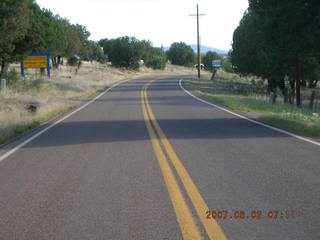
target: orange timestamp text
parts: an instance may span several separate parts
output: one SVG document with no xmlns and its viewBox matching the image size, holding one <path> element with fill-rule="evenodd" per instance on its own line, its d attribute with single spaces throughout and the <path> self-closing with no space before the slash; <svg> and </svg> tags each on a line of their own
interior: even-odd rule
<svg viewBox="0 0 320 240">
<path fill-rule="evenodd" d="M 251 210 L 247 211 L 243 210 L 231 210 L 233 211 L 225 210 L 209 210 L 205 212 L 206 216 L 206 219 L 252 219 L 256 220 L 263 219 L 291 219 L 295 218 L 297 214 L 295 210 Z"/>
</svg>

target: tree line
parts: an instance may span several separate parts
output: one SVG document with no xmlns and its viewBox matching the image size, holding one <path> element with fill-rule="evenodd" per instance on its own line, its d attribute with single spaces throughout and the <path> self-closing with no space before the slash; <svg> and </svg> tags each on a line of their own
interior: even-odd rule
<svg viewBox="0 0 320 240">
<path fill-rule="evenodd" d="M 42 8 L 37 4 L 35 0 L 2 0 L 0 4 L 0 77 L 4 75 L 8 68 L 9 64 L 23 60 L 31 53 L 50 53 L 52 65 L 56 69 L 63 62 L 63 58 L 69 58 L 68 63 L 76 66 L 78 59 L 78 55 L 82 60 L 97 61 L 102 62 L 111 61 L 113 66 L 131 69 L 138 69 L 142 60 L 147 67 L 158 69 L 164 69 L 168 60 L 173 64 L 185 66 L 193 66 L 196 61 L 196 56 L 192 48 L 185 43 L 181 42 L 174 42 L 166 52 L 163 48 L 154 47 L 150 41 L 144 40 L 139 40 L 134 37 L 125 36 L 114 39 L 102 39 L 97 42 L 89 40 L 90 33 L 85 26 L 78 24 L 73 24 L 66 18 L 53 14 L 50 10 Z M 207 69 L 211 70 L 211 61 L 215 59 L 224 59 L 216 53 L 210 52 L 203 56 L 203 60 Z"/>
<path fill-rule="evenodd" d="M 300 87 L 316 88 L 320 75 L 320 1 L 316 0 L 249 0 L 249 6 L 233 35 L 232 51 L 230 54 L 232 63 L 236 72 L 246 75 L 255 75 L 268 80 L 268 91 L 275 93 L 277 88 L 281 90 L 286 100 L 292 103 L 295 95 L 297 105 L 301 106 L 300 91 Z"/>
<path fill-rule="evenodd" d="M 144 40 L 139 40 L 134 37 L 125 36 L 114 39 L 101 39 L 98 43 L 102 48 L 107 59 L 112 62 L 112 65 L 116 67 L 122 67 L 136 70 L 141 66 L 141 59 L 145 65 L 152 68 L 164 70 L 167 62 L 167 57 L 165 51 L 161 48 L 154 47 L 150 41 Z"/>
</svg>

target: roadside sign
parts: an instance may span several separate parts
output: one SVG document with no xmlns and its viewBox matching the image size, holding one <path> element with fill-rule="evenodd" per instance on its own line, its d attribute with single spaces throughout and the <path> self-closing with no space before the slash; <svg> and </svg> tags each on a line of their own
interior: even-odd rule
<svg viewBox="0 0 320 240">
<path fill-rule="evenodd" d="M 47 56 L 28 56 L 24 61 L 24 68 L 47 68 Z"/>
<path fill-rule="evenodd" d="M 21 62 L 21 73 L 24 77 L 25 72 L 25 68 L 46 68 L 47 70 L 48 75 L 50 78 L 50 68 L 51 70 L 50 63 L 50 54 L 30 54 L 25 60 Z"/>
<path fill-rule="evenodd" d="M 215 68 L 220 68 L 221 66 L 221 60 L 213 60 L 212 62 L 212 66 Z"/>
</svg>

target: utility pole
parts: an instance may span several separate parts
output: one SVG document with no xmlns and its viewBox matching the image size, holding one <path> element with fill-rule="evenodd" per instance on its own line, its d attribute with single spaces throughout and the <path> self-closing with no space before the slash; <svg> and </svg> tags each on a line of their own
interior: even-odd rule
<svg viewBox="0 0 320 240">
<path fill-rule="evenodd" d="M 190 16 L 196 16 L 197 18 L 197 61 L 198 77 L 200 80 L 200 73 L 201 65 L 200 67 L 201 62 L 201 58 L 200 43 L 200 38 L 199 21 L 199 16 L 203 16 L 206 14 L 199 14 L 199 7 L 197 3 L 197 13 L 195 14 L 190 14 Z"/>
</svg>

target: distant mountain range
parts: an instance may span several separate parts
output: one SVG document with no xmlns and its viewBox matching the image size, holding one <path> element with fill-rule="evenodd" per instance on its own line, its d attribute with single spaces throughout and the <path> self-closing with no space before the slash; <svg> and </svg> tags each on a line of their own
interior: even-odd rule
<svg viewBox="0 0 320 240">
<path fill-rule="evenodd" d="M 211 47 L 205 46 L 201 46 L 201 52 L 205 54 L 206 53 L 209 51 L 216 52 L 220 54 L 228 54 L 228 51 L 227 50 L 223 50 Z M 195 44 L 189 46 L 196 52 L 197 52 L 197 45 Z"/>
<path fill-rule="evenodd" d="M 208 52 L 209 51 L 218 52 L 216 53 L 223 54 L 228 54 L 228 51 L 227 50 L 223 50 L 211 47 L 205 46 L 201 46 L 201 52 L 204 54 Z M 195 51 L 193 52 L 197 52 L 197 46 L 196 44 L 192 44 L 190 45 L 189 46 Z M 170 47 L 164 47 L 165 52 L 166 51 L 169 50 Z"/>
</svg>

